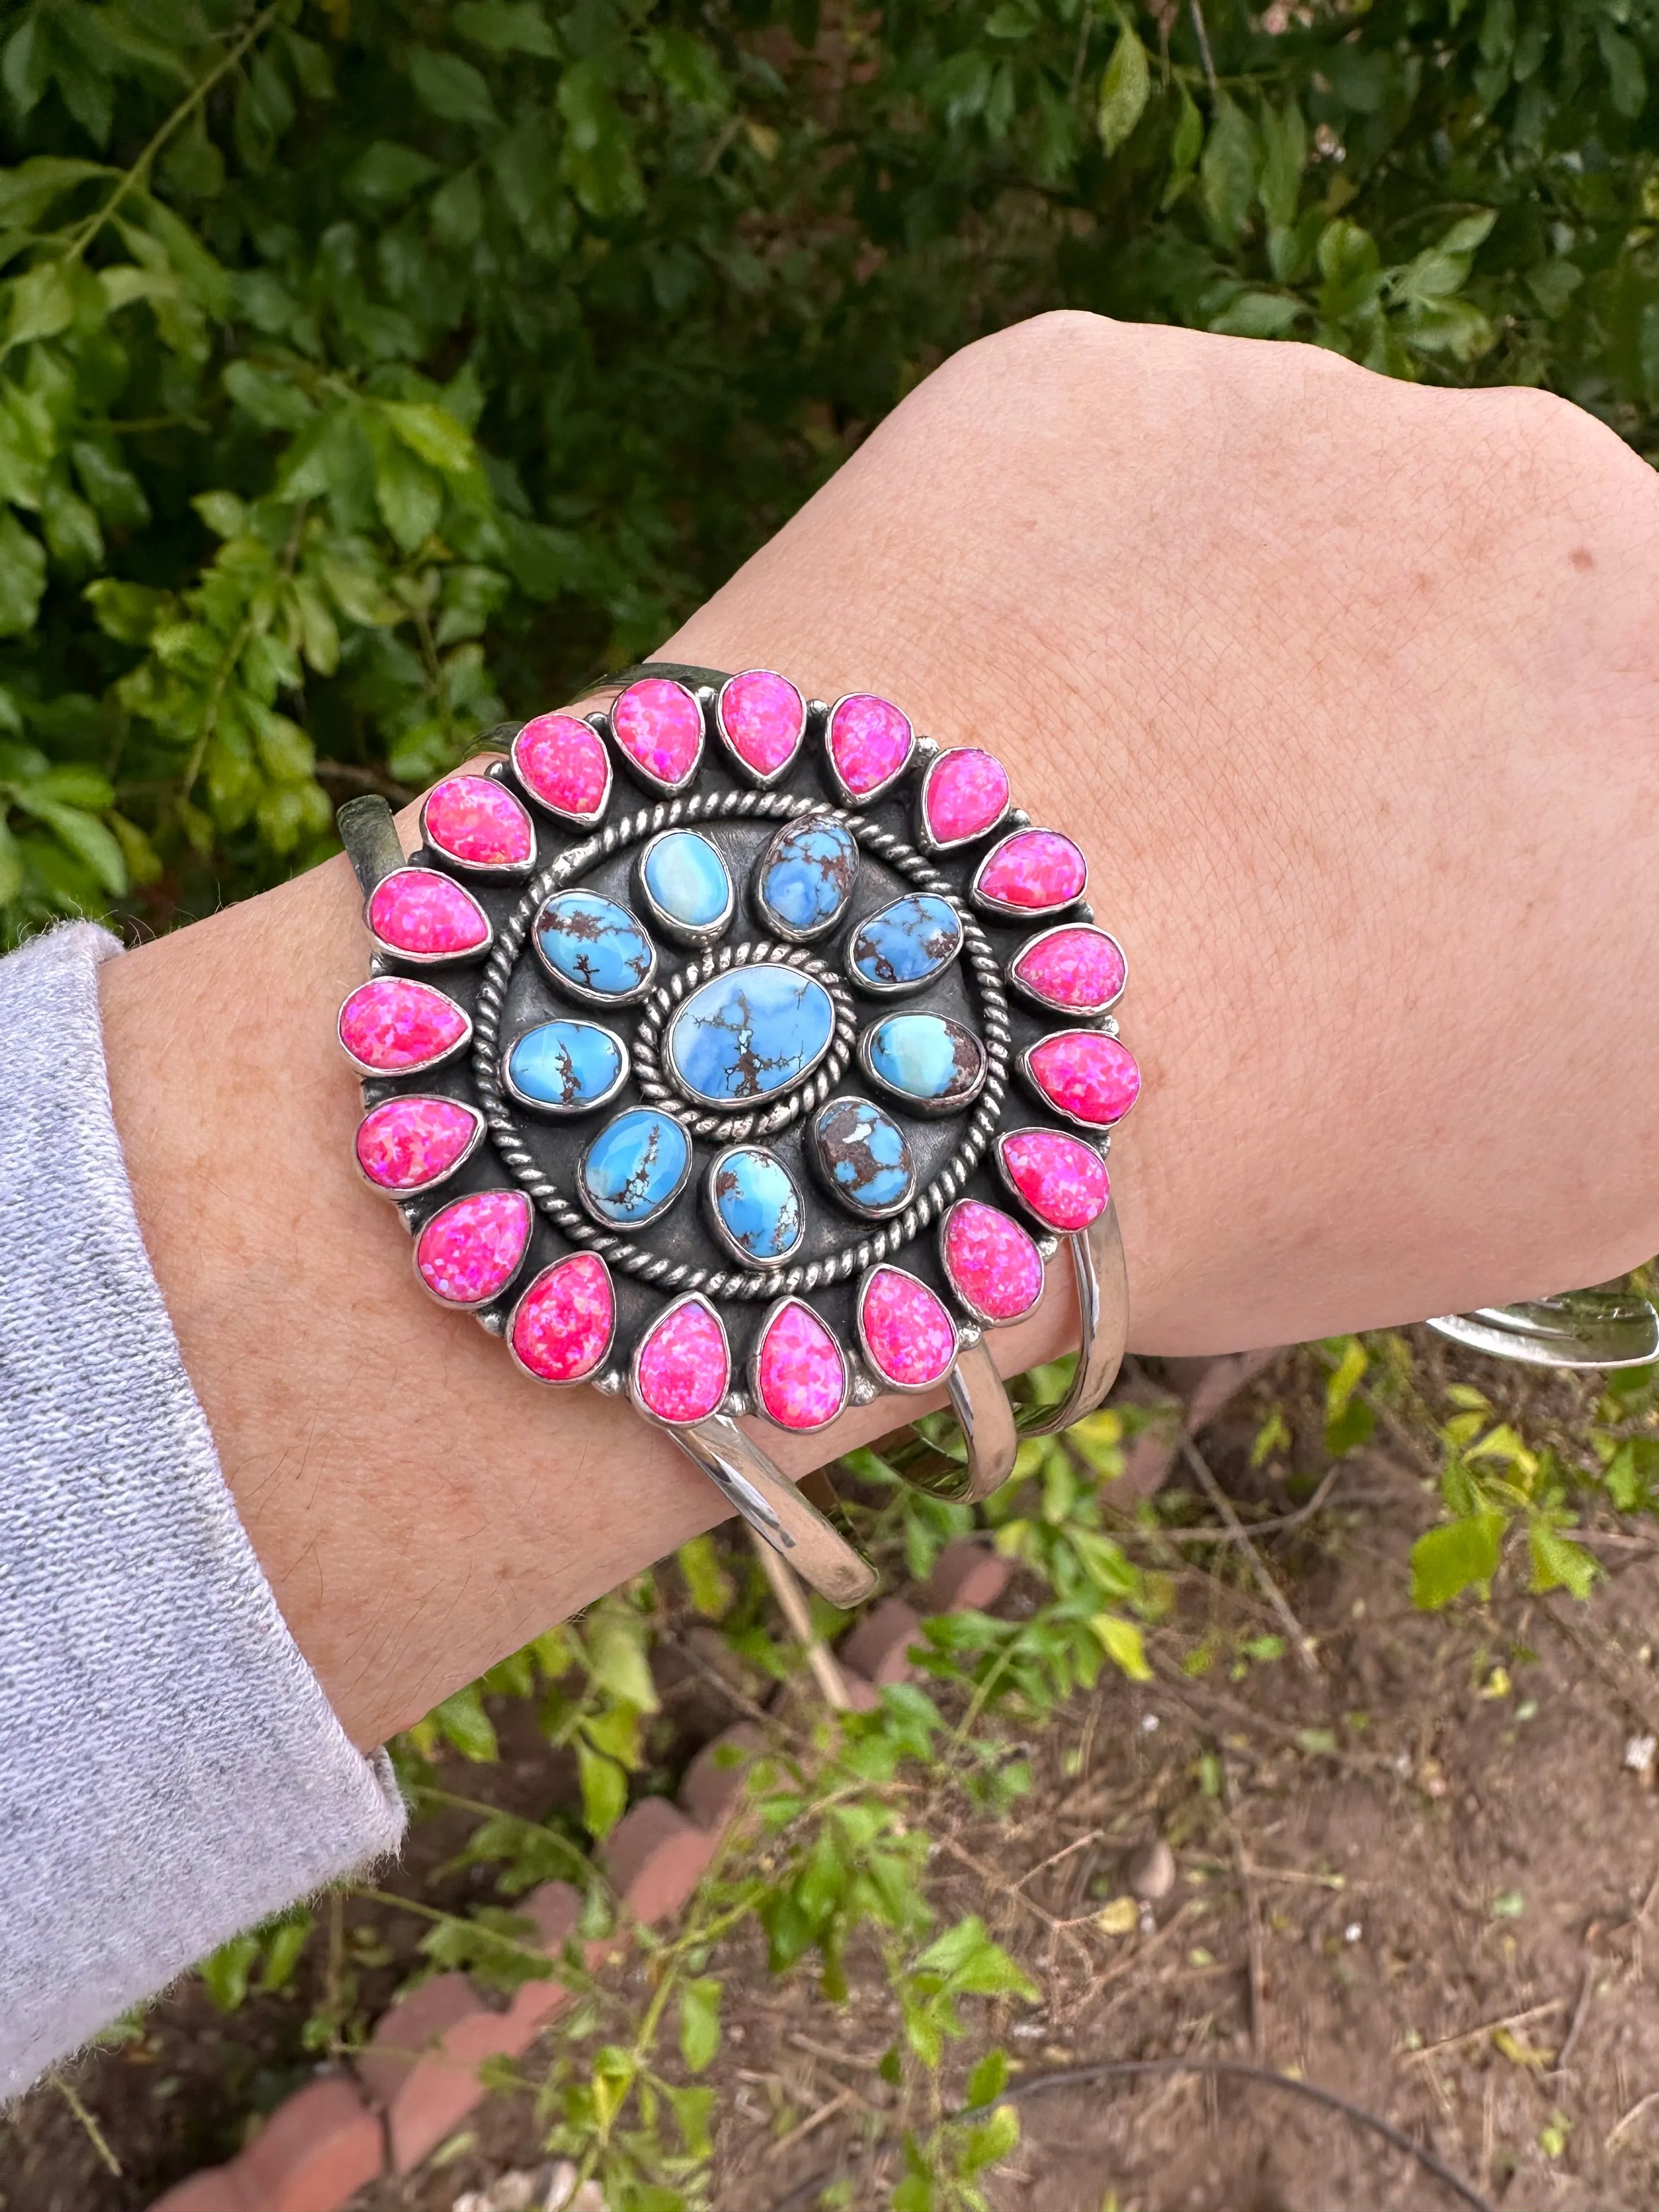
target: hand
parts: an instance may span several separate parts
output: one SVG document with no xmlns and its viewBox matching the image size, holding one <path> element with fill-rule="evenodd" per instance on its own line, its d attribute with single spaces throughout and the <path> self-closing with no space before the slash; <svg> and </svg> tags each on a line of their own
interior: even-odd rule
<svg viewBox="0 0 1659 2212">
<path fill-rule="evenodd" d="M 1644 893 L 1659 860 L 1659 491 L 1648 468 L 1589 416 L 1535 392 L 1445 392 L 1389 382 L 1318 351 L 1056 315 L 968 349 L 917 390 L 814 501 L 662 650 L 706 665 L 779 666 L 823 696 L 865 687 L 894 696 L 931 735 L 997 750 L 1030 812 L 1075 835 L 1091 856 L 1095 904 L 1131 959 L 1123 1026 L 1147 1085 L 1113 1153 L 1140 1350 L 1225 1350 L 1397 1322 L 1606 1278 L 1659 1249 L 1659 923 Z M 104 969 L 112 1085 L 151 1252 L 242 1514 L 294 1631 L 357 1741 L 369 1742 L 715 1516 L 716 1498 L 659 1436 L 590 1392 L 551 1397 L 511 1373 L 498 1346 L 416 1294 L 403 1226 L 351 1175 L 356 1094 L 331 1036 L 332 1008 L 365 969 L 350 876 L 342 861 Z M 1075 1324 L 1058 1289 L 1030 1325 L 995 1345 L 1008 1371 L 1061 1347 Z M 891 1424 L 878 1407 L 815 1456 Z"/>
</svg>

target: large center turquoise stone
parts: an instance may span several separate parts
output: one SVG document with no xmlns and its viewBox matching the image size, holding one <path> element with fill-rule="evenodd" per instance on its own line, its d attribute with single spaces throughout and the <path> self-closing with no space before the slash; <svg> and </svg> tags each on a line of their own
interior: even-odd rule
<svg viewBox="0 0 1659 2212">
<path fill-rule="evenodd" d="M 656 951 L 635 915 L 611 898 L 587 890 L 566 890 L 549 897 L 538 916 L 534 934 L 538 951 L 554 978 L 580 995 L 601 1001 L 620 1001 L 640 995 L 651 981 L 656 965 Z"/>
<path fill-rule="evenodd" d="M 738 1107 L 767 1098 L 806 1078 L 827 1053 L 834 1034 L 835 1008 L 828 990 L 813 978 L 781 964 L 760 963 L 717 977 L 695 990 L 672 1018 L 666 1033 L 665 1058 L 672 1078 L 689 1098 L 710 1108 Z"/>
<path fill-rule="evenodd" d="M 634 1108 L 618 1115 L 592 1140 L 579 1165 L 579 1192 L 589 1212 L 605 1224 L 621 1229 L 639 1228 L 656 1218 L 676 1198 L 689 1173 L 691 1147 L 685 1132 L 672 1117 L 650 1108 Z"/>
</svg>

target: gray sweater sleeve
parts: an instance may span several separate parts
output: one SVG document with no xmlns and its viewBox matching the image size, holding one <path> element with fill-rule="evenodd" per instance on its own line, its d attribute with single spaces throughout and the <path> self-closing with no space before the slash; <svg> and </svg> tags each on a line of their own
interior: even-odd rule
<svg viewBox="0 0 1659 2212">
<path fill-rule="evenodd" d="M 239 1929 L 398 1844 L 404 1816 L 387 1760 L 355 1751 L 286 1627 L 228 1492 L 139 1232 L 111 1109 L 100 1027 L 96 967 L 120 948 L 104 931 L 81 924 L 58 929 L 0 962 L 0 2100 Z"/>
</svg>

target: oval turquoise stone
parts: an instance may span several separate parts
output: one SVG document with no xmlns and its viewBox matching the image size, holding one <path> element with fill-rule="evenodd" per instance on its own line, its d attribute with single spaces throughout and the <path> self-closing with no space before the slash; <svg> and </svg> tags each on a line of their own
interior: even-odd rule
<svg viewBox="0 0 1659 2212">
<path fill-rule="evenodd" d="M 709 1173 L 709 1199 L 728 1243 L 745 1260 L 763 1265 L 784 1261 L 799 1247 L 805 1229 L 801 1194 L 783 1162 L 762 1146 L 732 1147 L 717 1158 Z"/>
<path fill-rule="evenodd" d="M 597 999 L 621 1000 L 639 995 L 651 981 L 656 964 L 655 948 L 635 916 L 625 907 L 599 893 L 572 890 L 554 894 L 544 905 L 535 924 L 535 943 L 554 978 Z"/>
<path fill-rule="evenodd" d="M 686 1096 L 708 1107 L 739 1106 L 768 1097 L 806 1077 L 827 1052 L 833 1037 L 836 1009 L 826 988 L 813 978 L 781 964 L 761 963 L 712 979 L 693 992 L 671 1020 L 665 1042 L 669 1073 Z"/>
<path fill-rule="evenodd" d="M 895 1094 L 935 1108 L 964 1103 L 975 1094 L 982 1083 L 985 1066 L 984 1048 L 976 1036 L 961 1024 L 932 1013 L 903 1013 L 887 1016 L 867 1032 L 863 1045 L 866 1064 L 872 1075 Z"/>
<path fill-rule="evenodd" d="M 625 1048 L 615 1034 L 594 1023 L 560 1018 L 544 1023 L 525 1032 L 511 1047 L 506 1058 L 508 1085 L 524 1100 L 556 1112 L 581 1112 L 601 1103 L 617 1089 L 628 1066 Z"/>
<path fill-rule="evenodd" d="M 882 1216 L 902 1209 L 914 1193 L 916 1177 L 912 1153 L 902 1129 L 883 1109 L 862 1098 L 845 1097 L 830 1100 L 816 1115 L 811 1129 L 819 1169 L 836 1195 L 851 1212 L 866 1216 Z"/>
<path fill-rule="evenodd" d="M 634 1108 L 619 1114 L 598 1133 L 582 1157 L 578 1173 L 580 1193 L 589 1211 L 605 1224 L 623 1229 L 642 1226 L 665 1209 L 684 1185 L 690 1161 L 690 1143 L 684 1128 L 671 1116 L 651 1108 Z"/>
<path fill-rule="evenodd" d="M 641 872 L 649 900 L 667 923 L 698 933 L 712 931 L 725 922 L 732 905 L 732 881 L 723 856 L 711 840 L 690 830 L 675 830 L 659 836 L 648 848 Z"/>
<path fill-rule="evenodd" d="M 855 978 L 877 990 L 892 990 L 921 984 L 936 976 L 958 956 L 963 940 L 960 919 L 947 900 L 933 894 L 915 894 L 898 899 L 863 922 L 854 933 L 848 954 Z"/>
<path fill-rule="evenodd" d="M 771 842 L 759 863 L 757 896 L 762 915 L 787 936 L 803 939 L 817 935 L 832 927 L 843 911 L 857 878 L 860 858 L 855 840 L 843 824 L 822 817 L 811 817 L 785 827 Z"/>
</svg>

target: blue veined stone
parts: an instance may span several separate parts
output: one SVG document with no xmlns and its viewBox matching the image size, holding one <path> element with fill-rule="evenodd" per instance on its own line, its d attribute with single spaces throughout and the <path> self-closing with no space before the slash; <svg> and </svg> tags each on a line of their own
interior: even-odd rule
<svg viewBox="0 0 1659 2212">
<path fill-rule="evenodd" d="M 881 1217 L 902 1210 L 914 1193 L 916 1178 L 913 1156 L 902 1129 L 882 1108 L 859 1097 L 842 1097 L 830 1101 L 815 1117 L 811 1131 L 820 1168 L 831 1189 L 849 1211 L 866 1218 Z"/>
<path fill-rule="evenodd" d="M 537 949 L 555 980 L 575 992 L 598 1000 L 621 1001 L 641 995 L 652 981 L 656 963 L 656 950 L 634 915 L 615 901 L 595 892 L 574 890 L 556 893 L 545 902 L 536 921 L 534 934 Z"/>
<path fill-rule="evenodd" d="M 960 919 L 947 900 L 933 894 L 915 894 L 898 899 L 865 921 L 854 934 L 848 951 L 854 977 L 873 989 L 887 991 L 918 985 L 934 978 L 958 956 L 963 940 Z"/>
<path fill-rule="evenodd" d="M 969 1103 L 982 1085 L 986 1063 L 984 1048 L 979 1038 L 963 1024 L 938 1015 L 917 1012 L 889 1015 L 866 1032 L 860 1045 L 866 1067 L 884 1087 L 931 1111 L 948 1110 Z"/>
<path fill-rule="evenodd" d="M 814 817 L 785 826 L 768 846 L 757 871 L 757 898 L 763 919 L 790 939 L 805 939 L 821 934 L 834 925 L 844 909 L 858 876 L 859 855 L 856 842 L 844 825 L 825 817 Z"/>
<path fill-rule="evenodd" d="M 744 1261 L 764 1265 L 787 1260 L 799 1246 L 805 1231 L 801 1195 L 787 1167 L 777 1156 L 763 1147 L 745 1146 L 730 1148 L 716 1158 L 709 1174 L 709 1200 L 726 1241 Z"/>
<path fill-rule="evenodd" d="M 671 929 L 676 925 L 701 937 L 718 931 L 728 918 L 733 903 L 731 878 L 722 854 L 711 840 L 690 830 L 673 830 L 659 836 L 647 848 L 641 866 L 642 880 L 649 899 Z"/>
<path fill-rule="evenodd" d="M 579 1194 L 590 1212 L 605 1225 L 624 1230 L 642 1226 L 666 1209 L 683 1187 L 690 1164 L 690 1142 L 684 1130 L 672 1116 L 652 1108 L 634 1108 L 619 1114 L 598 1133 L 583 1155 L 578 1171 Z"/>
<path fill-rule="evenodd" d="M 580 1113 L 603 1103 L 618 1088 L 629 1066 L 624 1045 L 612 1032 L 593 1023 L 562 1018 L 536 1025 L 519 1037 L 507 1054 L 506 1073 L 510 1088 L 524 1100 L 556 1113 Z"/>
<path fill-rule="evenodd" d="M 759 963 L 715 977 L 693 992 L 673 1017 L 665 1036 L 665 1058 L 670 1073 L 683 1091 L 701 1104 L 717 1107 L 742 1105 L 769 1097 L 806 1077 L 828 1051 L 834 1033 L 835 1009 L 828 990 L 812 977 L 781 964 Z"/>
</svg>

